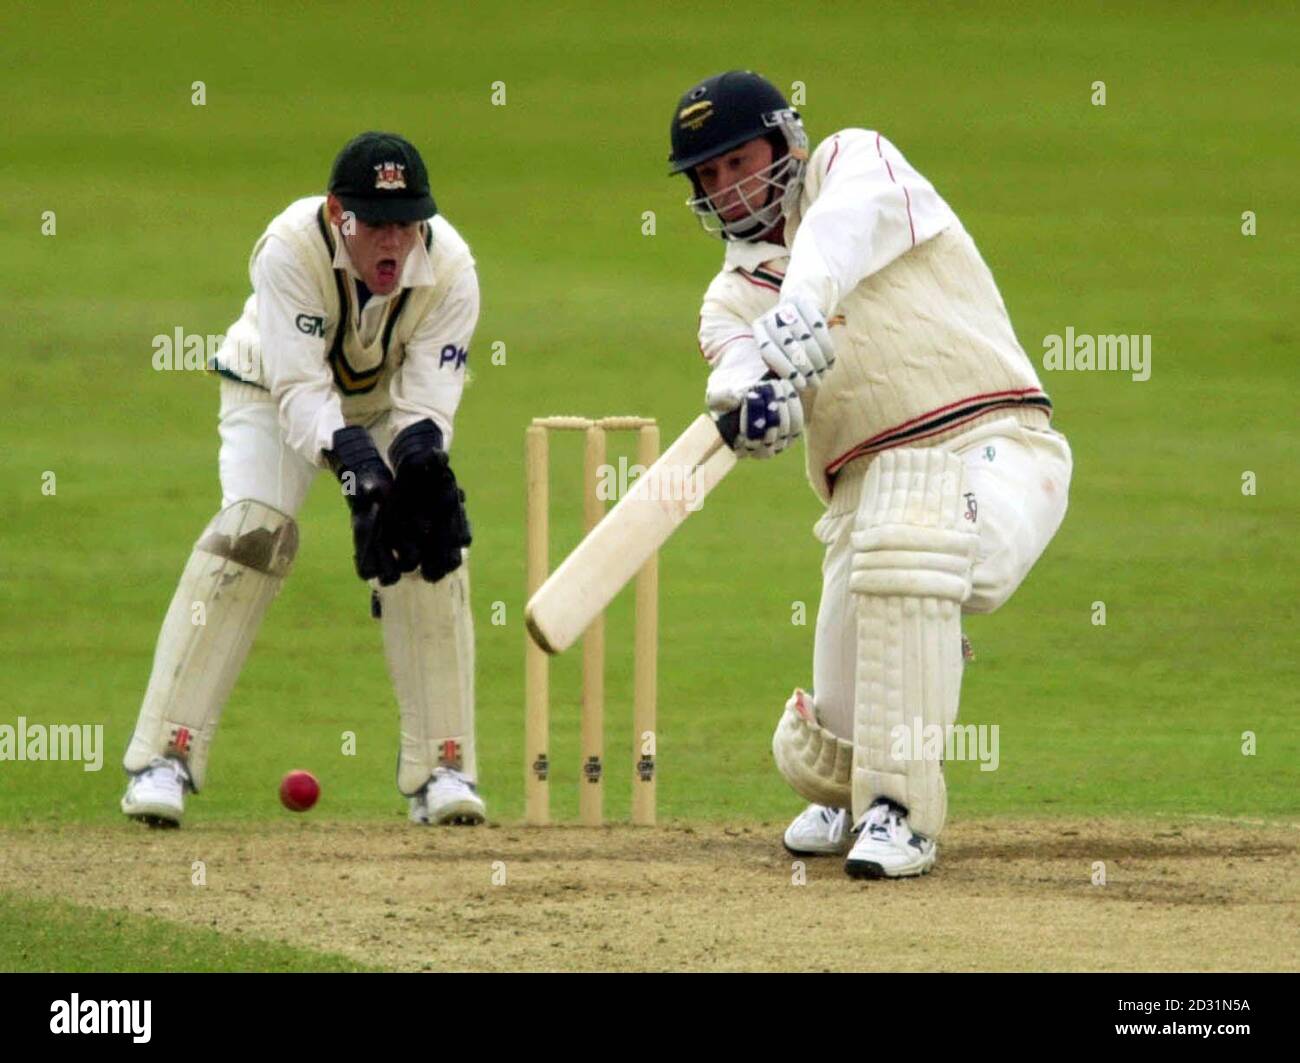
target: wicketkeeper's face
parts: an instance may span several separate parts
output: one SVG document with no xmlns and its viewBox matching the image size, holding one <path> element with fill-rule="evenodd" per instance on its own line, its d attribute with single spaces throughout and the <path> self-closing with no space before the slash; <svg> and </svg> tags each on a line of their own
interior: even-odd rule
<svg viewBox="0 0 1300 1063">
<path fill-rule="evenodd" d="M 421 237 L 420 222 L 369 224 L 358 218 L 344 218 L 341 202 L 331 195 L 329 205 L 331 220 L 340 227 L 353 265 L 370 291 L 378 295 L 388 295 L 396 289 L 406 260 Z"/>
<path fill-rule="evenodd" d="M 706 161 L 695 167 L 695 174 L 717 213 L 726 221 L 735 221 L 766 205 L 771 191 L 770 186 L 758 176 L 773 164 L 773 147 L 765 137 L 758 137 L 722 155 Z"/>
</svg>

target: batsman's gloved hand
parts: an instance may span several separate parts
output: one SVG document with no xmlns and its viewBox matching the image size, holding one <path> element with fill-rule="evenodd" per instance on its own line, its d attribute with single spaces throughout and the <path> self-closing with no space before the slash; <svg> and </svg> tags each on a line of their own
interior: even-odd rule
<svg viewBox="0 0 1300 1063">
<path fill-rule="evenodd" d="M 804 419 L 802 400 L 790 381 L 766 379 L 750 387 L 736 409 L 716 419 L 721 433 L 740 457 L 770 458 L 786 449 L 802 434 Z"/>
<path fill-rule="evenodd" d="M 403 572 L 418 568 L 426 581 L 436 583 L 461 565 L 463 549 L 471 544 L 472 536 L 464 505 L 464 492 L 458 487 L 445 450 L 441 431 L 431 419 L 427 418 L 409 426 L 397 435 L 389 449 L 389 456 L 397 475 L 388 534 L 391 547 Z"/>
<path fill-rule="evenodd" d="M 816 388 L 835 362 L 835 351 L 824 316 L 813 300 L 799 295 L 784 296 L 776 307 L 753 321 L 752 328 L 763 362 L 777 378 L 789 381 L 800 393 L 806 388 Z"/>
<path fill-rule="evenodd" d="M 336 431 L 332 438 L 332 449 L 324 452 L 327 461 L 339 479 L 350 509 L 355 550 L 354 558 L 358 574 L 363 580 L 377 578 L 384 587 L 395 583 L 402 576 L 397 560 L 388 544 L 384 526 L 394 486 L 394 478 L 366 429 L 360 426 L 347 426 Z"/>
</svg>

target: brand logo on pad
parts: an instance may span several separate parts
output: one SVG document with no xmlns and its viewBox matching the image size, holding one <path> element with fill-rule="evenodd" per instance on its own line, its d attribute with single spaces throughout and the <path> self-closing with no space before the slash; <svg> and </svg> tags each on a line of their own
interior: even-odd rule
<svg viewBox="0 0 1300 1063">
<path fill-rule="evenodd" d="M 405 165 L 400 163 L 386 162 L 375 166 L 376 175 L 375 188 L 389 190 L 406 188 L 406 183 L 404 175 Z"/>
<path fill-rule="evenodd" d="M 168 752 L 173 755 L 183 758 L 187 757 L 190 749 L 191 731 L 185 727 L 178 727 L 173 730 Z"/>
<path fill-rule="evenodd" d="M 439 761 L 440 766 L 457 770 L 461 770 L 463 762 L 461 744 L 453 739 L 447 739 L 443 743 Z"/>
<path fill-rule="evenodd" d="M 966 510 L 964 516 L 967 521 L 974 522 L 977 520 L 977 502 L 974 493 L 969 492 L 963 495 L 966 502 Z"/>
</svg>

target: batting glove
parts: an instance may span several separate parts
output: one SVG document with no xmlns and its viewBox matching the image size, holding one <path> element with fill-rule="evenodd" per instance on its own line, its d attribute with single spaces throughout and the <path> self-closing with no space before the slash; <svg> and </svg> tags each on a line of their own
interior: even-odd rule
<svg viewBox="0 0 1300 1063">
<path fill-rule="evenodd" d="M 752 328 L 764 363 L 778 378 L 788 381 L 800 392 L 809 387 L 816 388 L 835 362 L 835 352 L 826 320 L 815 304 L 805 297 L 792 296 L 782 300 L 774 309 L 755 319 Z"/>
<path fill-rule="evenodd" d="M 802 434 L 804 419 L 801 399 L 793 384 L 785 380 L 766 380 L 751 386 L 739 406 L 739 429 L 732 447 L 738 455 L 762 459 L 771 458 L 788 448 L 792 442 Z"/>
</svg>

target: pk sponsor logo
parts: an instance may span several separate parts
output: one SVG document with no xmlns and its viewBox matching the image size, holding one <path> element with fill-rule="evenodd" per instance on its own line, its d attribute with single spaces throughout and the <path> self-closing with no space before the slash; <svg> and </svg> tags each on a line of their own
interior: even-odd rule
<svg viewBox="0 0 1300 1063">
<path fill-rule="evenodd" d="M 467 348 L 459 347 L 450 343 L 441 348 L 439 359 L 439 368 L 450 364 L 454 370 L 466 366 L 468 354 Z"/>
</svg>

